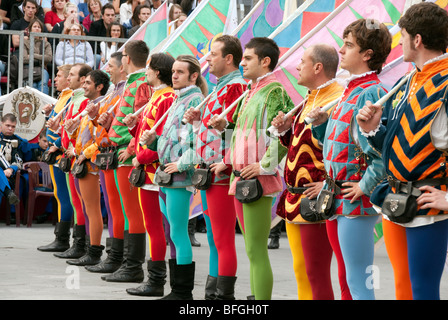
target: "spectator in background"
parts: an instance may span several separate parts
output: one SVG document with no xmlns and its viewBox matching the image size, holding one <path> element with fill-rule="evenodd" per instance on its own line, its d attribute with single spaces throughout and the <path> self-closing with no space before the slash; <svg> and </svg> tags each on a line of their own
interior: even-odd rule
<svg viewBox="0 0 448 320">
<path fill-rule="evenodd" d="M 73 24 L 78 23 L 79 23 L 78 18 L 78 9 L 76 5 L 70 2 L 67 2 L 64 7 L 64 15 L 65 19 L 55 25 L 54 26 L 51 32 L 54 33 L 59 34 L 63 34 L 67 32 Z M 54 38 L 51 43 L 53 47 L 57 47 L 59 40 L 58 38 Z"/>
<path fill-rule="evenodd" d="M 11 25 L 15 21 L 20 19 L 23 18 L 25 13 L 24 8 L 27 2 L 28 1 L 24 0 L 21 4 L 20 2 L 14 4 L 11 9 L 11 15 L 10 19 L 11 21 Z M 40 5 L 40 0 L 34 0 L 36 8 L 36 11 L 35 16 L 39 18 L 43 23 L 45 14 L 41 6 Z"/>
<path fill-rule="evenodd" d="M 87 3 L 89 14 L 83 19 L 82 24 L 89 33 L 90 30 L 90 26 L 92 22 L 100 20 L 102 17 L 102 5 L 101 0 L 88 0 Z"/>
<path fill-rule="evenodd" d="M 88 33 L 89 36 L 102 37 L 106 37 L 107 33 L 107 29 L 111 23 L 115 21 L 115 11 L 113 5 L 108 3 L 102 7 L 102 19 L 96 21 L 91 23 L 89 32 Z M 100 54 L 101 50 L 99 44 L 101 42 L 91 42 L 91 46 L 94 51 L 94 53 L 98 55 L 98 63 L 100 60 Z"/>
<path fill-rule="evenodd" d="M 20 4 L 23 0 L 1 0 L 0 3 L 0 17 L 2 18 L 3 24 L 3 29 L 9 29 L 11 25 L 11 12 L 12 8 L 16 3 Z"/>
<path fill-rule="evenodd" d="M 182 0 L 180 3 L 184 13 L 188 15 L 186 16 L 190 15 L 193 10 L 198 6 L 201 1 L 199 0 Z"/>
<path fill-rule="evenodd" d="M 174 4 L 170 7 L 169 14 L 169 21 L 170 23 L 176 20 L 183 11 L 181 6 L 178 4 Z"/>
<path fill-rule="evenodd" d="M 33 83 L 33 87 L 39 90 L 48 95 L 49 93 L 48 80 L 49 82 L 49 74 L 47 70 L 47 66 L 52 60 L 52 49 L 50 44 L 45 38 L 39 37 L 34 38 L 34 47 L 33 51 L 34 65 L 36 67 L 41 67 L 42 75 L 41 80 Z M 30 32 L 39 33 L 43 32 L 44 25 L 39 19 L 35 18 L 30 23 L 28 28 Z M 24 47 L 23 62 L 25 65 L 29 65 L 30 61 L 29 62 L 31 47 L 30 40 L 26 39 L 24 42 Z"/>
<path fill-rule="evenodd" d="M 102 41 L 100 44 L 101 52 L 101 63 L 102 65 L 106 63 L 109 61 L 111 54 L 117 51 L 123 44 L 124 43 L 116 42 L 106 42 Z M 107 34 L 106 36 L 112 38 L 125 38 L 125 32 L 124 28 L 120 23 L 116 22 L 112 22 L 108 29 Z"/>
<path fill-rule="evenodd" d="M 64 10 L 65 4 L 69 1 L 67 0 L 52 0 L 51 3 L 51 10 L 46 13 L 44 21 L 46 29 L 49 31 L 47 32 L 52 32 L 54 25 L 65 20 Z"/>
<path fill-rule="evenodd" d="M 134 15 L 132 20 L 136 20 L 134 19 L 137 18 L 138 23 L 132 26 L 132 27 L 128 32 L 128 37 L 130 38 L 147 20 L 151 15 L 151 10 L 149 6 L 147 5 L 140 5 L 138 6 L 137 6 L 134 12 Z"/>
<path fill-rule="evenodd" d="M 19 19 L 14 21 L 11 26 L 11 30 L 26 30 L 24 40 L 28 39 L 29 35 L 29 30 L 27 30 L 31 21 L 35 18 L 37 18 L 36 14 L 39 7 L 35 0 L 24 0 L 23 4 L 24 16 Z M 20 41 L 20 35 L 12 35 L 12 43 L 14 48 L 18 48 Z M 44 27 L 44 33 L 46 30 Z"/>
<path fill-rule="evenodd" d="M 125 23 L 126 24 L 130 24 L 129 23 L 133 16 L 134 12 L 138 5 L 140 5 L 141 0 L 127 0 L 126 2 L 120 5 L 120 23 L 126 27 Z"/>
<path fill-rule="evenodd" d="M 92 48 L 89 42 L 80 40 L 69 39 L 69 40 L 59 42 L 57 46 L 56 51 L 55 62 L 57 66 L 60 66 L 68 63 L 72 64 L 79 63 L 84 63 L 93 68 L 94 64 L 94 58 Z M 83 36 L 85 35 L 84 31 L 82 27 L 79 23 L 74 23 L 69 29 L 65 31 L 65 35 L 66 34 L 77 36 Z"/>
<path fill-rule="evenodd" d="M 187 18 L 187 16 L 184 12 L 180 13 L 178 17 L 176 22 L 174 24 L 174 30 L 178 28 Z"/>
<path fill-rule="evenodd" d="M 152 0 L 152 5 L 150 6 L 151 8 L 151 14 L 154 14 L 157 9 L 161 6 L 163 1 L 161 0 Z"/>
</svg>

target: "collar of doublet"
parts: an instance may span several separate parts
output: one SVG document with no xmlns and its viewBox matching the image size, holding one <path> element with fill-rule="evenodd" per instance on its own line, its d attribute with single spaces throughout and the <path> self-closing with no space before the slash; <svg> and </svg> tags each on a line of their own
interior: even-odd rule
<svg viewBox="0 0 448 320">
<path fill-rule="evenodd" d="M 78 88 L 74 90 L 73 91 L 73 95 L 77 95 L 81 93 L 83 94 L 84 93 L 84 89 L 82 88 Z"/>
<path fill-rule="evenodd" d="M 160 90 L 164 89 L 168 86 L 166 84 L 162 83 L 161 85 L 154 87 L 153 88 L 154 92 Z"/>
<path fill-rule="evenodd" d="M 335 78 L 333 79 L 332 79 L 317 87 L 315 90 L 320 90 L 331 85 L 332 84 L 338 81 L 339 80 Z"/>
<path fill-rule="evenodd" d="M 141 73 L 145 73 L 146 71 L 146 69 L 144 68 L 137 70 L 127 75 L 127 79 L 128 79 L 134 75 Z"/>
<path fill-rule="evenodd" d="M 353 81 L 367 76 L 369 75 L 376 74 L 376 71 L 370 71 L 357 75 L 352 75 L 346 79 L 345 80 L 345 84 L 348 84 Z"/>
<path fill-rule="evenodd" d="M 448 53 L 445 53 L 441 55 L 429 60 L 424 63 L 423 68 L 428 65 L 432 63 L 437 62 L 444 59 L 448 58 Z"/>
<path fill-rule="evenodd" d="M 237 69 L 237 70 L 230 72 L 227 74 L 219 78 L 217 78 L 217 84 L 225 83 L 238 76 L 241 76 L 241 72 Z"/>
<path fill-rule="evenodd" d="M 176 89 L 176 94 L 178 97 L 183 94 L 195 87 L 197 86 L 195 85 L 191 85 L 189 86 L 188 86 L 184 88 L 177 90 Z"/>
</svg>

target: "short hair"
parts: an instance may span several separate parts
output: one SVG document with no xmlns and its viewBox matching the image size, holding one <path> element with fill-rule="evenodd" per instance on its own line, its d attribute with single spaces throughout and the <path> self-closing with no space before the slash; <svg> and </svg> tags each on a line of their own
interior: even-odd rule
<svg viewBox="0 0 448 320">
<path fill-rule="evenodd" d="M 109 88 L 110 84 L 110 80 L 108 75 L 104 72 L 100 70 L 91 70 L 86 76 L 90 76 L 96 87 L 102 84 L 104 86 L 103 87 L 100 93 L 101 95 L 105 95 L 107 92 Z"/>
<path fill-rule="evenodd" d="M 62 71 L 65 77 L 68 77 L 69 72 L 73 65 L 69 64 L 65 64 L 65 65 L 58 66 L 57 69 L 58 71 Z"/>
<path fill-rule="evenodd" d="M 119 68 L 122 64 L 122 61 L 121 60 L 123 55 L 121 51 L 116 51 L 111 54 L 110 59 L 114 59 L 114 60 L 116 63 Z"/>
<path fill-rule="evenodd" d="M 100 6 L 101 11 L 103 6 L 101 0 L 88 0 L 87 3 L 87 8 L 89 12 L 89 13 L 93 15 L 93 11 L 92 13 L 90 6 L 90 3 L 93 1 L 97 2 Z"/>
<path fill-rule="evenodd" d="M 422 42 L 425 48 L 429 50 L 445 52 L 448 45 L 448 12 L 435 3 L 427 2 L 421 2 L 410 7 L 400 19 L 398 23 L 400 28 L 404 28 L 409 35 L 413 38 L 419 33 L 422 38 Z"/>
<path fill-rule="evenodd" d="M 135 66 L 143 68 L 147 65 L 146 64 L 148 57 L 149 53 L 149 49 L 145 42 L 142 40 L 131 40 L 127 42 L 126 41 L 125 47 L 126 53 Z"/>
<path fill-rule="evenodd" d="M 208 87 L 206 81 L 202 75 L 201 70 L 201 66 L 197 58 L 192 55 L 179 55 L 176 59 L 176 61 L 184 62 L 188 63 L 189 67 L 188 66 L 189 76 L 190 76 L 194 73 L 198 73 L 198 76 L 195 83 L 201 90 L 204 95 L 207 95 L 208 91 Z"/>
<path fill-rule="evenodd" d="M 391 50 L 392 37 L 388 29 L 384 24 L 372 19 L 358 19 L 347 26 L 343 33 L 343 38 L 345 38 L 351 33 L 356 40 L 356 43 L 361 47 L 360 52 L 364 52 L 370 49 L 374 52 L 367 63 L 369 68 L 375 71 L 379 74 Z"/>
<path fill-rule="evenodd" d="M 254 49 L 254 53 L 258 56 L 259 60 L 260 61 L 266 57 L 268 57 L 272 60 L 269 66 L 270 71 L 273 71 L 277 65 L 279 58 L 280 54 L 280 50 L 278 46 L 275 41 L 269 38 L 265 37 L 253 37 L 245 46 L 246 49 Z"/>
<path fill-rule="evenodd" d="M 151 56 L 149 66 L 152 69 L 159 72 L 158 79 L 169 86 L 172 86 L 172 67 L 174 63 L 174 59 L 171 55 L 164 53 L 156 53 Z"/>
<path fill-rule="evenodd" d="M 15 123 L 17 122 L 17 119 L 15 115 L 11 113 L 7 113 L 2 116 L 1 121 L 4 122 L 9 121 Z"/>
<path fill-rule="evenodd" d="M 115 9 L 114 7 L 111 3 L 107 3 L 102 7 L 101 12 L 103 16 L 104 14 L 106 9 L 110 9 L 114 10 L 115 13 Z"/>
<path fill-rule="evenodd" d="M 87 76 L 87 75 L 91 70 L 92 72 L 92 68 L 88 65 L 84 63 L 76 63 L 71 66 L 74 67 L 79 66 L 79 77 L 83 77 Z"/>
<path fill-rule="evenodd" d="M 238 68 L 240 63 L 242 59 L 243 52 L 240 40 L 237 37 L 229 35 L 222 35 L 217 38 L 214 41 L 222 42 L 224 45 L 222 49 L 222 57 L 224 57 L 230 54 L 233 56 L 233 60 L 234 66 Z"/>
<path fill-rule="evenodd" d="M 323 65 L 323 69 L 326 76 L 331 79 L 335 77 L 337 72 L 339 61 L 339 56 L 337 50 L 332 46 L 325 44 L 317 44 L 310 47 L 312 50 L 311 59 L 313 64 L 320 63 Z"/>
<path fill-rule="evenodd" d="M 36 9 L 40 8 L 39 7 L 38 3 L 34 0 L 24 0 L 22 4 L 23 6 L 24 7 L 25 7 L 27 3 L 31 3 L 31 4 L 35 5 Z"/>
</svg>

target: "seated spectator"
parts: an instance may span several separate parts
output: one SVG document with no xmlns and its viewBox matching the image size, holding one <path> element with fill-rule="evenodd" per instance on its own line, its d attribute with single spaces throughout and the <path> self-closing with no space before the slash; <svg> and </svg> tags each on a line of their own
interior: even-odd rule
<svg viewBox="0 0 448 320">
<path fill-rule="evenodd" d="M 70 40 L 61 41 L 57 46 L 56 51 L 55 62 L 57 66 L 60 66 L 66 64 L 84 63 L 92 67 L 94 66 L 94 58 L 92 48 L 89 42 L 83 40 L 79 40 L 69 39 Z M 83 29 L 81 25 L 75 22 L 69 29 L 65 31 L 65 34 L 77 36 L 84 36 L 85 34 Z"/>
<path fill-rule="evenodd" d="M 180 13 L 175 23 L 174 24 L 174 28 L 175 26 L 174 30 L 180 27 L 181 24 L 187 19 L 187 15 L 186 14 L 182 12 L 183 13 Z"/>
<path fill-rule="evenodd" d="M 198 0 L 182 0 L 180 3 L 181 7 L 182 5 L 183 10 L 182 10 L 185 14 L 190 15 L 199 4 L 202 1 Z"/>
<path fill-rule="evenodd" d="M 63 12 L 64 16 L 64 20 L 54 25 L 54 26 L 51 32 L 57 34 L 65 34 L 73 24 L 78 23 L 79 25 L 78 16 L 78 9 L 76 5 L 70 2 L 67 2 L 64 7 L 64 11 Z M 59 40 L 60 39 L 56 38 L 52 40 L 51 44 L 53 47 L 57 47 Z"/>
<path fill-rule="evenodd" d="M 91 23 L 100 20 L 102 17 L 102 13 L 101 15 L 102 9 L 102 5 L 101 0 L 88 0 L 87 2 L 89 13 L 84 19 L 82 22 L 82 24 L 89 33 Z"/>
<path fill-rule="evenodd" d="M 49 82 L 49 74 L 47 70 L 47 66 L 52 60 L 52 49 L 50 44 L 45 38 L 37 37 L 34 40 L 34 53 L 33 51 L 34 65 L 36 67 L 41 67 L 42 71 L 42 75 L 41 80 L 37 82 L 33 82 L 33 87 L 39 90 L 48 95 L 49 93 L 48 80 Z M 41 33 L 44 27 L 43 23 L 39 19 L 35 18 L 30 24 L 28 29 L 32 32 L 37 33 Z M 26 39 L 24 42 L 24 48 L 23 61 L 25 65 L 29 65 L 30 61 L 29 60 L 31 48 L 30 47 L 30 40 Z"/>
<path fill-rule="evenodd" d="M 151 10 L 149 6 L 147 5 L 138 5 L 134 11 L 134 15 L 132 20 L 136 20 L 139 22 L 132 26 L 132 27 L 128 32 L 128 37 L 132 37 L 132 36 L 146 21 L 151 15 Z"/>
<path fill-rule="evenodd" d="M 115 11 L 112 4 L 107 4 L 102 7 L 102 18 L 94 22 L 90 25 L 90 29 L 88 33 L 89 36 L 100 37 L 106 37 L 107 33 L 107 29 L 110 24 L 115 21 Z M 99 45 L 100 41 L 92 41 L 91 46 L 94 51 L 98 56 L 98 64 L 100 61 L 100 55 L 101 49 Z"/>
<path fill-rule="evenodd" d="M 10 21 L 11 19 L 11 25 L 15 21 L 20 19 L 24 17 L 24 7 L 27 1 L 24 0 L 22 3 L 16 3 L 12 6 L 11 11 L 11 16 Z M 41 6 L 40 5 L 40 0 L 35 0 L 36 11 L 35 16 L 41 20 L 43 23 L 45 14 Z"/>
<path fill-rule="evenodd" d="M 46 151 L 49 146 L 49 143 L 46 134 L 46 130 L 42 130 L 40 134 L 39 133 L 38 142 L 36 143 L 32 143 L 31 146 L 31 151 L 32 155 L 31 157 L 31 161 L 38 161 L 38 162 L 42 161 L 42 157 L 44 152 Z"/>
<path fill-rule="evenodd" d="M 51 5 L 51 10 L 46 13 L 44 23 L 45 21 L 45 27 L 47 28 L 48 32 L 52 32 L 53 27 L 58 23 L 63 21 L 64 19 L 65 21 L 64 10 L 65 4 L 69 1 L 67 0 L 52 0 Z"/>
<path fill-rule="evenodd" d="M 29 30 L 27 30 L 31 21 L 35 18 L 37 18 L 36 14 L 38 9 L 38 6 L 35 0 L 24 0 L 23 5 L 24 14 L 22 18 L 14 21 L 11 26 L 11 30 L 25 30 L 25 39 L 27 39 L 29 35 Z M 20 35 L 12 35 L 12 44 L 15 49 L 19 48 L 20 40 Z M 47 32 L 46 28 L 44 28 L 44 32 Z"/>
<path fill-rule="evenodd" d="M 180 15 L 183 13 L 182 8 L 179 4 L 174 4 L 170 7 L 169 14 L 169 19 L 168 34 L 170 34 L 176 29 L 175 24 Z"/>
<path fill-rule="evenodd" d="M 109 61 L 111 54 L 117 51 L 124 43 L 116 42 L 106 42 L 102 41 L 100 44 L 101 50 L 101 64 L 103 65 L 108 61 Z M 125 38 L 125 32 L 124 28 L 121 24 L 117 22 L 113 22 L 109 27 L 107 33 L 107 37 L 114 38 Z"/>
<path fill-rule="evenodd" d="M 71 2 L 77 5 L 78 9 L 78 18 L 81 24 L 83 22 L 86 17 L 90 14 L 88 7 L 88 0 L 71 0 Z M 101 4 L 101 6 L 103 6 L 108 3 L 109 3 L 109 0 L 100 0 Z"/>
<path fill-rule="evenodd" d="M 152 0 L 152 3 L 150 7 L 151 7 L 151 14 L 154 14 L 157 9 L 161 6 L 163 1 L 161 0 Z"/>
<path fill-rule="evenodd" d="M 135 8 L 139 5 L 141 0 L 127 0 L 126 2 L 120 5 L 120 23 L 123 25 L 128 24 L 129 26 L 129 23 L 132 18 Z"/>
<path fill-rule="evenodd" d="M 10 29 L 11 23 L 11 12 L 12 8 L 16 3 L 21 4 L 23 0 L 1 0 L 0 3 L 0 17 L 2 18 L 3 24 L 3 29 Z"/>
</svg>

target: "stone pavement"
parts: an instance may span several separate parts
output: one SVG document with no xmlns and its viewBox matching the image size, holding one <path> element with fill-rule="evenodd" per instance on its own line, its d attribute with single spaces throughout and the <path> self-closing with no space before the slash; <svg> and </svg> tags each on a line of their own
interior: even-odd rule
<svg viewBox="0 0 448 320">
<path fill-rule="evenodd" d="M 139 286 L 134 283 L 109 283 L 100 279 L 100 274 L 90 273 L 82 267 L 69 266 L 64 260 L 54 257 L 52 253 L 46 253 L 36 250 L 38 246 L 50 243 L 54 238 L 53 232 L 54 228 L 51 224 L 34 224 L 31 228 L 11 226 L 5 226 L 3 222 L 0 226 L 0 300 L 152 300 L 156 298 L 129 296 L 124 289 Z M 274 277 L 273 300 L 297 300 L 297 289 L 292 267 L 292 260 L 286 236 L 283 232 L 280 242 L 280 248 L 275 250 L 269 250 Z M 383 243 L 376 250 L 374 262 L 378 287 L 375 292 L 377 300 L 395 300 L 392 269 Z M 193 247 L 193 256 L 196 263 L 196 272 L 194 294 L 194 300 L 202 300 L 204 295 L 204 287 L 208 269 L 208 258 L 209 250 L 205 233 L 196 233 L 196 237 L 201 244 L 201 247 Z M 237 300 L 245 300 L 250 293 L 249 282 L 249 263 L 245 252 L 243 239 L 241 234 L 237 234 L 236 239 L 238 258 L 238 278 L 235 291 Z M 337 265 L 333 256 L 332 267 L 332 274 L 333 286 L 336 300 L 340 299 L 340 294 L 337 278 Z M 448 300 L 448 276 L 446 271 L 443 276 L 441 287 L 441 295 L 443 300 Z M 103 229 L 103 245 L 107 234 L 107 230 Z M 167 282 L 164 293 L 169 293 L 169 286 Z"/>
</svg>

